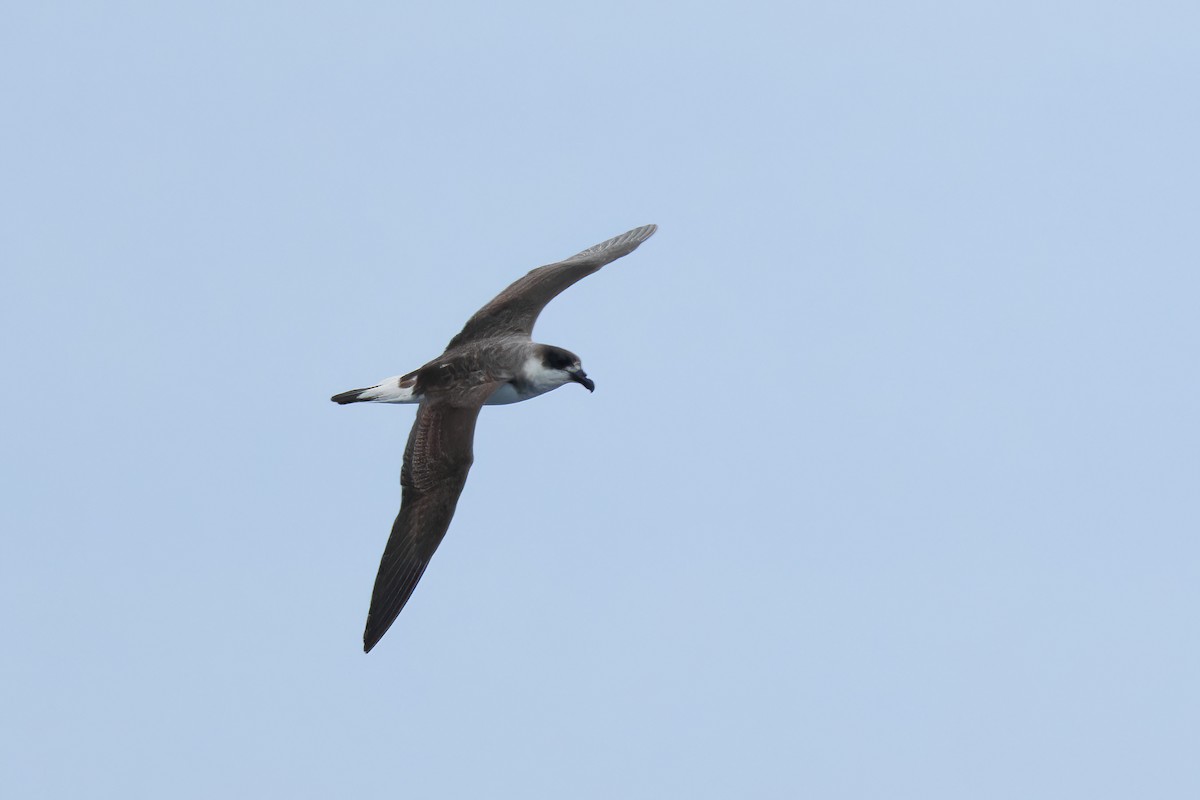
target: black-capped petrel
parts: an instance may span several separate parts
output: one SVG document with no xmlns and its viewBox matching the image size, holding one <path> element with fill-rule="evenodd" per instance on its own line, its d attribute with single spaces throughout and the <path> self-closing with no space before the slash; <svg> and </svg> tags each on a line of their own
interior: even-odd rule
<svg viewBox="0 0 1200 800">
<path fill-rule="evenodd" d="M 340 404 L 363 402 L 420 404 L 405 448 L 401 473 L 402 501 L 377 572 L 364 634 L 364 651 L 369 652 L 394 622 L 411 595 L 448 528 L 473 460 L 473 433 L 481 407 L 525 401 L 573 381 L 593 392 L 594 384 L 582 369 L 579 357 L 563 348 L 533 342 L 530 337 L 541 309 L 565 289 L 609 263 L 632 252 L 656 231 L 656 225 L 645 225 L 587 249 L 563 261 L 539 267 L 517 280 L 471 317 L 440 356 L 416 370 L 366 388 L 347 391 L 330 398 Z"/>
</svg>

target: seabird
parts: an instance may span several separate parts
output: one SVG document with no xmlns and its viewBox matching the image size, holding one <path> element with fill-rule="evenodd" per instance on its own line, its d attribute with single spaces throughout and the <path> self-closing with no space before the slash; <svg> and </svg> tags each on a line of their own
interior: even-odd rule
<svg viewBox="0 0 1200 800">
<path fill-rule="evenodd" d="M 573 381 L 594 392 L 594 384 L 582 368 L 580 358 L 564 348 L 532 342 L 531 335 L 541 309 L 565 289 L 609 263 L 632 252 L 656 231 L 656 225 L 645 225 L 596 245 L 562 261 L 536 268 L 506 288 L 468 320 L 440 356 L 416 370 L 366 388 L 339 393 L 330 399 L 340 405 L 360 402 L 420 404 L 405 448 L 401 473 L 402 501 L 377 572 L 364 634 L 364 652 L 370 652 L 401 612 L 447 531 L 473 459 L 473 434 L 481 407 L 525 401 Z"/>
</svg>

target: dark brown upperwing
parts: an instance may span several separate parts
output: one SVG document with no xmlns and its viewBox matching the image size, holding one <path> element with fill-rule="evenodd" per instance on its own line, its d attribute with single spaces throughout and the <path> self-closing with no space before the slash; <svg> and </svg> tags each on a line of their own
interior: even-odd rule
<svg viewBox="0 0 1200 800">
<path fill-rule="evenodd" d="M 488 384 L 473 391 L 467 405 L 452 405 L 445 399 L 420 404 L 405 450 L 401 475 L 402 503 L 383 554 L 374 587 L 364 634 L 364 651 L 369 652 L 386 632 L 406 604 L 448 528 L 473 460 L 473 434 L 482 403 L 497 386 Z"/>
<path fill-rule="evenodd" d="M 549 302 L 568 287 L 607 264 L 630 253 L 655 232 L 658 226 L 652 224 L 637 228 L 589 248 L 563 261 L 534 269 L 513 283 L 475 314 L 449 344 L 447 350 L 468 342 L 500 335 L 519 334 L 530 336 L 538 315 Z"/>
</svg>

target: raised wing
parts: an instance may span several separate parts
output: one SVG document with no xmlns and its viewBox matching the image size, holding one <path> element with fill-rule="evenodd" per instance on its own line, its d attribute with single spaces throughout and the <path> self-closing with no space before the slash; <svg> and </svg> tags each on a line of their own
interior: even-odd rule
<svg viewBox="0 0 1200 800">
<path fill-rule="evenodd" d="M 447 400 L 420 404 L 405 450 L 401 475 L 402 503 L 382 557 L 373 592 L 364 634 L 364 651 L 369 652 L 391 626 L 410 597 L 449 526 L 473 459 L 473 434 L 482 402 L 496 387 L 490 384 L 473 392 L 466 405 L 452 405 Z"/>
<path fill-rule="evenodd" d="M 652 224 L 637 228 L 589 248 L 563 261 L 534 269 L 513 283 L 475 314 L 448 345 L 450 349 L 471 341 L 501 335 L 516 334 L 530 336 L 538 316 L 544 307 L 565 289 L 609 263 L 630 253 L 657 230 L 657 226 Z"/>
</svg>

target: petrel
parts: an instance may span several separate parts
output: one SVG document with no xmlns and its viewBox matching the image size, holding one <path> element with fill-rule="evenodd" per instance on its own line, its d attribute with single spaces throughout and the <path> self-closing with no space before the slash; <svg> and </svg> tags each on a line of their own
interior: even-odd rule
<svg viewBox="0 0 1200 800">
<path fill-rule="evenodd" d="M 343 392 L 330 398 L 339 405 L 361 402 L 419 404 L 405 448 L 401 473 L 402 501 L 377 572 L 364 634 L 364 652 L 370 652 L 401 612 L 447 531 L 473 460 L 473 434 L 481 406 L 522 402 L 574 381 L 594 392 L 594 384 L 582 368 L 580 358 L 564 348 L 532 342 L 531 335 L 541 309 L 565 289 L 609 263 L 632 252 L 656 231 L 656 225 L 645 225 L 596 245 L 562 261 L 536 268 L 506 288 L 470 318 L 440 356 L 412 372 L 387 379 L 371 387 Z"/>
</svg>

